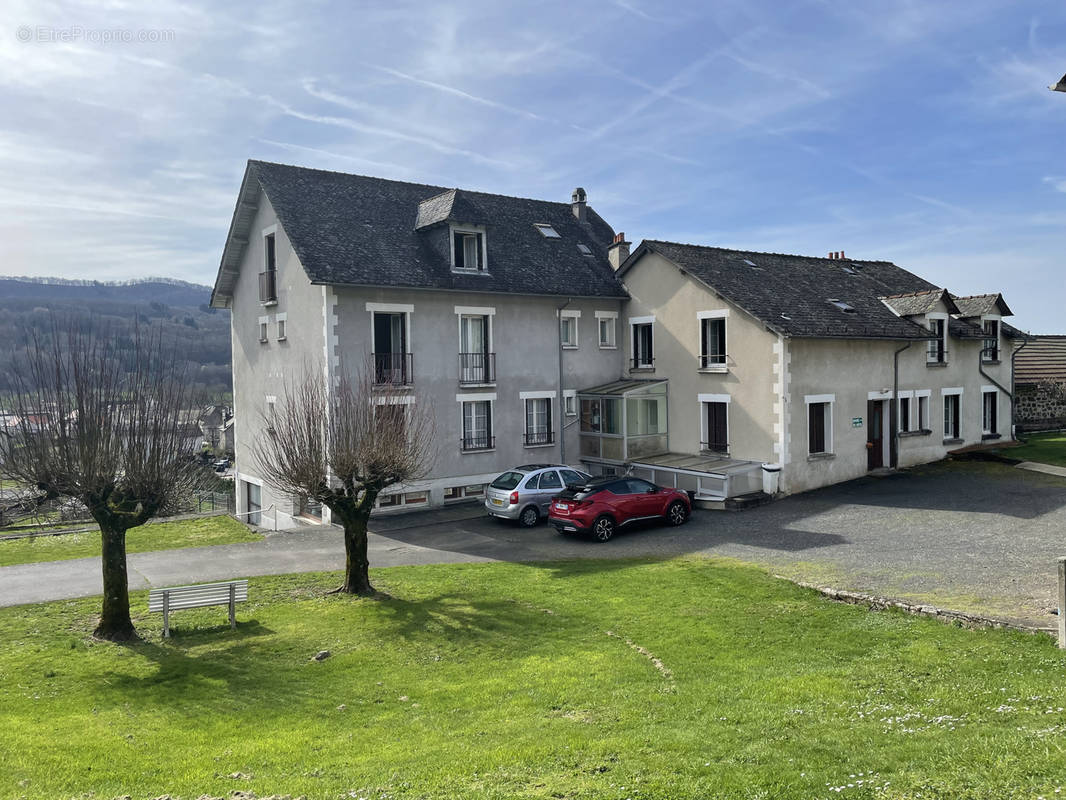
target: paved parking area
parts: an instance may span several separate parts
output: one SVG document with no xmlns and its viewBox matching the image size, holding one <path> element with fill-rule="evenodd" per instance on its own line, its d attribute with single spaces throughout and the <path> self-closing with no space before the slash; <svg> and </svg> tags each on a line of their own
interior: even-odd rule
<svg viewBox="0 0 1066 800">
<path fill-rule="evenodd" d="M 622 533 L 605 545 L 562 536 L 545 524 L 529 530 L 487 518 L 476 505 L 372 520 L 371 563 L 376 566 L 490 560 L 537 562 L 575 558 L 671 557 L 688 554 L 722 556 L 753 562 L 794 579 L 1052 626 L 1057 558 L 1066 554 L 1066 478 L 984 462 L 944 462 L 882 478 L 868 477 L 743 512 L 698 512 L 681 528 L 648 526 Z M 264 542 L 130 555 L 131 588 L 286 572 L 341 569 L 344 549 L 338 531 L 306 529 L 268 536 Z M 94 594 L 100 591 L 98 558 L 0 568 L 0 606 Z"/>
</svg>

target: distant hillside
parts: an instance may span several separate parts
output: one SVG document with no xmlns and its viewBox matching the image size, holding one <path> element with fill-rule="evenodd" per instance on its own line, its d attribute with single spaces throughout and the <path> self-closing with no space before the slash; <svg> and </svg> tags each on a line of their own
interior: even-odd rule
<svg viewBox="0 0 1066 800">
<path fill-rule="evenodd" d="M 169 279 L 151 279 L 123 282 L 78 281 L 53 278 L 0 277 L 0 391 L 10 390 L 10 366 L 12 358 L 22 350 L 27 331 L 35 328 L 42 333 L 49 329 L 51 314 L 95 317 L 102 324 L 129 324 L 136 321 L 162 326 L 165 334 L 177 340 L 179 350 L 189 358 L 190 372 L 200 386 L 213 394 L 231 391 L 229 311 L 209 308 L 210 287 Z"/>
</svg>

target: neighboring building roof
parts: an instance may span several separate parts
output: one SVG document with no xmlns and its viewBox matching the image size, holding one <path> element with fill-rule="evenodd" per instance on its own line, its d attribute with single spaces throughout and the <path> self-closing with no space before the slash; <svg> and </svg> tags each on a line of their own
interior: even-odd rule
<svg viewBox="0 0 1066 800">
<path fill-rule="evenodd" d="M 942 302 L 947 313 L 958 313 L 958 309 L 947 290 L 938 288 L 923 291 L 892 295 L 881 298 L 898 316 L 912 316 L 923 315 L 935 311 Z"/>
<path fill-rule="evenodd" d="M 1031 337 L 1029 343 L 1016 352 L 1015 361 L 1014 378 L 1016 383 L 1038 383 L 1046 380 L 1066 382 L 1066 335 L 1043 335 Z"/>
<path fill-rule="evenodd" d="M 223 306 L 228 302 L 250 230 L 260 186 L 269 200 L 312 284 L 421 288 L 458 291 L 567 296 L 627 297 L 605 254 L 615 232 L 591 207 L 586 210 L 587 222 L 577 220 L 569 203 L 533 200 L 249 160 L 212 297 L 212 305 Z M 434 225 L 448 221 L 484 224 L 486 232 L 487 273 L 461 274 L 450 270 L 450 243 L 434 241 Z M 560 236 L 547 239 L 533 224 L 549 223 Z M 590 248 L 591 256 L 580 253 L 578 243 Z"/>
<path fill-rule="evenodd" d="M 942 291 L 928 282 L 889 262 L 836 259 L 730 250 L 721 248 L 645 240 L 618 270 L 621 278 L 646 251 L 656 252 L 708 287 L 761 321 L 772 330 L 793 337 L 843 338 L 929 339 L 932 334 L 923 326 L 895 314 L 880 298 L 905 293 Z"/>
<path fill-rule="evenodd" d="M 977 317 L 987 314 L 993 314 L 1001 316 L 1013 316 L 1013 312 L 1009 308 L 999 293 L 987 294 L 954 298 L 955 302 L 959 309 L 959 314 L 965 318 Z"/>
</svg>

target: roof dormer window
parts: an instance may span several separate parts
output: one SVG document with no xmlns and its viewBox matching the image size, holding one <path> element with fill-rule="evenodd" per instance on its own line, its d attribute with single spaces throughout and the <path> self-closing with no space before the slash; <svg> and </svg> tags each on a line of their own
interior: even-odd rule
<svg viewBox="0 0 1066 800">
<path fill-rule="evenodd" d="M 828 299 L 829 304 L 830 303 L 840 310 L 846 313 L 856 313 L 855 308 L 849 304 L 838 299 Z"/>
<path fill-rule="evenodd" d="M 484 232 L 472 230 L 461 230 L 455 229 L 453 233 L 453 269 L 459 271 L 480 272 L 485 270 L 485 253 Z"/>
<path fill-rule="evenodd" d="M 549 224 L 545 223 L 534 223 L 534 227 L 546 238 L 553 239 L 561 238 L 559 233 Z"/>
</svg>

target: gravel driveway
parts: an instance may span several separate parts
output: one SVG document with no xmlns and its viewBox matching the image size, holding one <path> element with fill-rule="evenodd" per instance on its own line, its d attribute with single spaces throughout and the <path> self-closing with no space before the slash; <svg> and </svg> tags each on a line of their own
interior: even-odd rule
<svg viewBox="0 0 1066 800">
<path fill-rule="evenodd" d="M 763 565 L 776 573 L 802 581 L 1007 618 L 1050 627 L 1054 625 L 1056 559 L 1066 555 L 1066 479 L 989 462 L 961 461 L 934 464 L 879 478 L 869 477 L 795 496 L 744 512 L 697 512 L 683 528 L 646 527 L 623 534 L 604 545 L 559 536 L 547 525 L 528 531 L 482 517 L 438 525 L 389 530 L 413 522 L 397 518 L 378 520 L 374 530 L 397 541 L 478 557 L 523 560 L 576 557 L 700 554 L 730 557 Z"/>
</svg>

